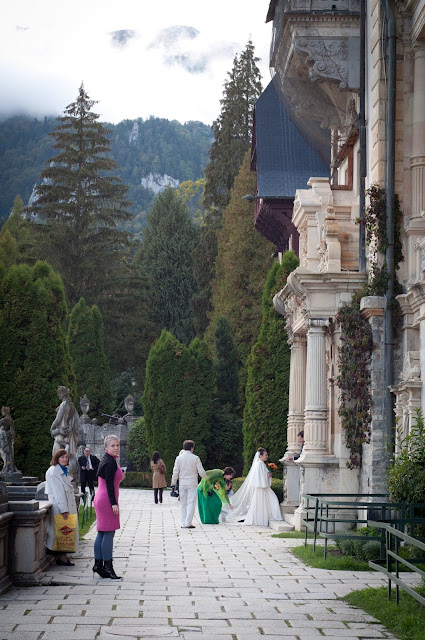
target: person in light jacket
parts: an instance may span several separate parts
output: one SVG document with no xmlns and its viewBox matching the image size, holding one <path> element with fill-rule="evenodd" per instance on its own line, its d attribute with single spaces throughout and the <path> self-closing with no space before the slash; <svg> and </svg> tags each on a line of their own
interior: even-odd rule
<svg viewBox="0 0 425 640">
<path fill-rule="evenodd" d="M 70 514 L 77 514 L 77 510 L 72 479 L 68 472 L 69 455 L 65 449 L 59 449 L 54 452 L 49 468 L 46 473 L 46 483 L 45 490 L 48 496 L 48 499 L 51 504 L 50 515 L 47 530 L 47 537 L 46 546 L 50 555 L 56 555 L 56 564 L 64 566 L 74 566 L 66 554 L 60 551 L 53 551 L 55 540 L 54 516 L 61 514 L 66 520 Z M 77 539 L 76 543 L 78 548 L 78 528 L 77 531 Z"/>
<path fill-rule="evenodd" d="M 186 440 L 183 444 L 183 453 L 180 453 L 175 460 L 171 483 L 171 487 L 175 488 L 177 481 L 179 482 L 179 489 L 181 512 L 181 527 L 191 529 L 196 527 L 192 522 L 197 500 L 198 478 L 198 474 L 203 478 L 207 478 L 207 475 L 198 456 L 193 454 L 195 443 L 191 440 Z"/>
</svg>

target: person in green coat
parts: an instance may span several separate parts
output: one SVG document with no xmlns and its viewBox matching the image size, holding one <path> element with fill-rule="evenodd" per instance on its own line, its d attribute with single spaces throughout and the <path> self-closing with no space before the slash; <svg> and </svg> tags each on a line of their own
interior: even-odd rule
<svg viewBox="0 0 425 640">
<path fill-rule="evenodd" d="M 225 468 L 226 474 L 220 469 L 215 469 L 206 471 L 207 477 L 202 479 L 198 486 L 198 508 L 200 520 L 204 524 L 218 524 L 221 511 L 223 504 L 229 504 L 226 488 L 226 479 L 232 479 L 235 474 L 234 470 L 230 468 Z"/>
</svg>

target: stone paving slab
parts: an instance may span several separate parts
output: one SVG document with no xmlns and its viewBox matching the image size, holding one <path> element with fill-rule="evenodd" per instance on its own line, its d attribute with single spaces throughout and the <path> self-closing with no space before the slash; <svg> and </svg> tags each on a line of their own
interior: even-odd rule
<svg viewBox="0 0 425 640">
<path fill-rule="evenodd" d="M 75 567 L 66 568 L 53 565 L 46 570 L 39 586 L 13 589 L 0 596 L 0 640 L 102 640 L 172 638 L 187 640 L 313 640 L 324 637 L 355 640 L 395 639 L 374 618 L 337 598 L 356 589 L 386 584 L 383 576 L 373 572 L 337 572 L 303 566 L 290 552 L 292 547 L 302 544 L 304 540 L 272 538 L 273 531 L 264 527 L 250 527 L 240 524 L 202 525 L 195 517 L 196 530 L 180 529 L 179 504 L 165 492 L 163 505 L 154 505 L 152 491 L 125 490 L 120 494 L 122 528 L 115 535 L 114 568 L 123 580 L 113 581 L 93 578 L 91 570 L 93 541 L 96 533 L 93 528 L 75 556 Z"/>
</svg>

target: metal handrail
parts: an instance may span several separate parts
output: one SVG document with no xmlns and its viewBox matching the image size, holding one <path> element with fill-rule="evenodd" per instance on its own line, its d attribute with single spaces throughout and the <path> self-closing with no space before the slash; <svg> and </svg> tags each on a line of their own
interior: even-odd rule
<svg viewBox="0 0 425 640">
<path fill-rule="evenodd" d="M 306 519 L 301 521 L 305 528 L 305 545 L 307 545 L 308 532 L 314 532 L 313 550 L 315 550 L 318 536 L 324 538 L 324 557 L 327 558 L 327 542 L 329 538 L 335 539 L 378 540 L 381 545 L 381 559 L 383 558 L 385 547 L 384 533 L 374 536 L 364 536 L 360 534 L 337 532 L 329 532 L 328 527 L 329 522 L 335 523 L 362 524 L 367 525 L 368 519 L 355 518 L 335 517 L 335 514 L 329 513 L 329 509 L 336 509 L 340 511 L 364 508 L 372 508 L 379 509 L 381 513 L 380 521 L 391 523 L 399 528 L 405 529 L 409 524 L 411 529 L 414 524 L 425 523 L 425 518 L 419 518 L 414 516 L 416 508 L 425 508 L 425 504 L 392 503 L 385 501 L 370 501 L 377 498 L 388 497 L 388 494 L 303 494 L 306 501 Z M 350 501 L 339 499 L 348 497 L 357 499 Z M 309 515 L 314 508 L 314 517 L 310 519 Z M 358 499 L 367 497 L 368 501 L 362 501 Z M 314 500 L 314 506 L 310 506 L 310 500 Z M 393 516 L 394 511 L 398 513 L 398 517 Z"/>
<path fill-rule="evenodd" d="M 93 512 L 93 498 L 91 494 L 86 491 L 83 496 L 82 502 L 83 504 L 83 508 L 81 522 L 81 528 L 83 527 L 87 519 L 92 518 Z"/>
<path fill-rule="evenodd" d="M 399 576 L 400 570 L 400 564 L 414 572 L 425 578 L 425 572 L 414 564 L 425 564 L 425 558 L 411 558 L 409 561 L 399 555 L 400 542 L 404 542 L 420 550 L 425 551 L 425 543 L 420 540 L 400 531 L 390 524 L 368 520 L 368 526 L 381 529 L 385 537 L 385 566 L 374 561 L 369 561 L 369 566 L 375 570 L 385 574 L 388 578 L 388 596 L 391 600 L 392 581 L 396 583 L 396 602 L 399 603 L 399 591 L 400 587 L 407 593 L 423 605 L 425 605 L 425 596 L 421 595 L 401 580 Z M 393 572 L 393 560 L 395 575 Z"/>
</svg>

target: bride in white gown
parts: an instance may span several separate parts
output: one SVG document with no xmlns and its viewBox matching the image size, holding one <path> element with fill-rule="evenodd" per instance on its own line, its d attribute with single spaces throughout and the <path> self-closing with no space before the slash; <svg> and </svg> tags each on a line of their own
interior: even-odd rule
<svg viewBox="0 0 425 640">
<path fill-rule="evenodd" d="M 254 457 L 251 468 L 244 482 L 236 493 L 231 497 L 230 501 L 234 508 L 228 520 L 235 520 L 239 521 L 243 519 L 245 525 L 249 525 L 268 526 L 270 520 L 282 520 L 278 498 L 271 488 L 271 475 L 265 463 L 268 458 L 268 452 L 263 448 L 259 448 Z"/>
</svg>

